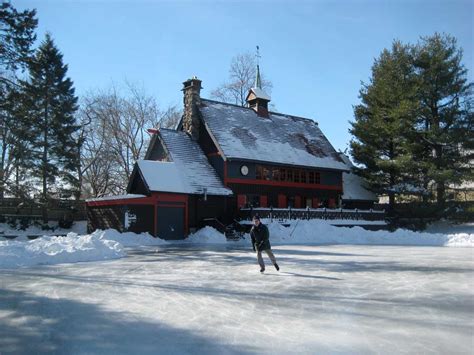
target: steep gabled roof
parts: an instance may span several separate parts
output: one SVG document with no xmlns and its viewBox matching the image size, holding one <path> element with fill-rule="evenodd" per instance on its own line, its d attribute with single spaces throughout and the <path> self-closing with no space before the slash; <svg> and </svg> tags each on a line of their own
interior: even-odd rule
<svg viewBox="0 0 474 355">
<path fill-rule="evenodd" d="M 289 165 L 302 166 L 340 170 L 349 170 L 346 165 L 321 131 L 314 120 L 271 112 L 268 118 L 259 117 L 255 111 L 251 109 L 234 105 L 205 99 L 201 99 L 200 113 L 211 134 L 216 140 L 226 159 L 242 159 Z"/>
<path fill-rule="evenodd" d="M 343 194 L 342 199 L 345 200 L 370 201 L 378 201 L 377 195 L 368 189 L 366 184 L 362 177 L 356 175 L 353 171 L 354 166 L 348 157 L 344 153 L 339 152 L 341 158 L 351 170 L 351 171 L 343 174 Z"/>
<path fill-rule="evenodd" d="M 262 89 L 257 87 L 254 87 L 250 89 L 248 94 L 247 95 L 246 99 L 248 102 L 249 96 L 252 94 L 252 92 L 256 99 L 257 98 L 262 99 L 267 101 L 271 101 L 271 97 Z"/>
<path fill-rule="evenodd" d="M 203 194 L 205 188 L 208 195 L 231 195 L 232 191 L 224 186 L 204 154 L 197 142 L 193 141 L 185 132 L 166 129 L 160 129 L 159 133 L 161 140 L 165 145 L 171 161 L 167 162 L 162 161 L 142 160 L 138 162 L 138 166 L 143 177 L 150 191 L 156 191 L 195 194 Z"/>
</svg>

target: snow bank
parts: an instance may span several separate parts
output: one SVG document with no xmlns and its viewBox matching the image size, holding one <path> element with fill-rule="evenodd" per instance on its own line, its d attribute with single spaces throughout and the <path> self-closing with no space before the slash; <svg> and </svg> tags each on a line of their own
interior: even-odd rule
<svg viewBox="0 0 474 355">
<path fill-rule="evenodd" d="M 222 244 L 228 243 L 225 236 L 214 228 L 209 226 L 205 226 L 205 227 L 199 230 L 194 233 L 189 235 L 185 242 L 198 243 Z"/>
<path fill-rule="evenodd" d="M 76 221 L 70 229 L 57 228 L 54 230 L 44 230 L 40 227 L 36 225 L 30 226 L 24 230 L 20 230 L 12 227 L 6 223 L 0 223 L 0 240 L 3 240 L 2 236 L 16 236 L 15 240 L 28 240 L 28 236 L 44 236 L 48 235 L 50 236 L 65 235 L 72 232 L 82 235 L 87 233 L 87 221 Z M 58 222 L 50 222 L 47 224 L 51 227 L 54 227 Z"/>
<path fill-rule="evenodd" d="M 15 268 L 25 266 L 93 261 L 120 258 L 126 255 L 122 245 L 112 240 L 105 239 L 103 235 L 99 231 L 89 235 L 79 235 L 71 232 L 65 237 L 46 236 L 30 241 L 20 241 L 14 240 L 0 241 L 0 268 Z"/>
<path fill-rule="evenodd" d="M 450 221 L 445 220 L 441 220 L 431 224 L 427 226 L 425 232 L 431 233 L 454 234 L 465 233 L 470 234 L 474 234 L 474 222 L 460 223 L 454 223 Z"/>
<path fill-rule="evenodd" d="M 391 232 L 382 230 L 378 231 L 369 231 L 357 226 L 352 228 L 340 227 L 334 227 L 324 221 L 318 220 L 313 220 L 309 221 L 305 221 L 293 222 L 288 228 L 275 223 L 269 223 L 272 243 L 297 244 L 349 244 L 372 245 L 408 245 L 431 246 L 449 246 L 474 247 L 474 233 L 455 233 L 449 234 L 418 232 L 402 229 Z"/>
<path fill-rule="evenodd" d="M 190 235 L 185 241 L 165 241 L 147 234 L 123 233 L 111 229 L 103 231 L 99 230 L 87 235 L 81 235 L 71 232 L 65 237 L 46 236 L 33 240 L 0 240 L 0 268 L 14 268 L 26 266 L 105 260 L 119 258 L 126 256 L 125 247 L 164 245 L 171 243 L 192 243 L 245 245 L 250 247 L 249 234 L 243 239 L 236 242 L 228 242 L 223 234 L 208 226 Z M 311 220 L 309 221 L 292 221 L 289 227 L 285 227 L 278 223 L 268 223 L 271 243 L 275 245 L 288 244 L 304 244 L 308 245 L 331 244 L 386 245 L 407 245 L 465 247 L 474 247 L 474 224 L 453 229 L 453 233 L 438 233 L 416 232 L 400 229 L 394 232 L 382 231 L 368 231 L 360 227 L 336 227 L 323 220 Z"/>
<path fill-rule="evenodd" d="M 50 236 L 46 235 L 34 240 L 28 240 L 26 238 L 17 238 L 13 240 L 0 240 L 0 268 L 13 268 L 40 265 L 48 265 L 55 264 L 105 260 L 125 257 L 126 253 L 123 246 L 130 247 L 156 245 L 165 244 L 166 242 L 158 238 L 154 238 L 148 234 L 122 233 L 112 229 L 109 229 L 104 231 L 98 230 L 91 234 L 87 235 L 80 235 L 72 232 L 68 233 L 66 237 Z"/>
<path fill-rule="evenodd" d="M 121 233 L 113 229 L 108 229 L 104 231 L 99 230 L 94 232 L 100 235 L 102 239 L 110 240 L 117 242 L 126 247 L 145 246 L 162 245 L 167 242 L 159 238 L 155 238 L 148 233 L 144 233 L 138 234 L 131 232 L 127 232 Z"/>
<path fill-rule="evenodd" d="M 352 228 L 331 226 L 328 222 L 321 220 L 312 220 L 308 221 L 292 221 L 288 228 L 278 223 L 268 223 L 270 234 L 270 240 L 273 245 L 286 244 L 304 244 L 308 245 L 335 244 L 376 245 L 403 245 L 465 247 L 474 247 L 474 231 L 471 233 L 437 233 L 415 232 L 403 229 L 396 230 L 395 232 L 383 231 L 369 231 L 357 226 Z M 227 243 L 224 235 L 211 227 L 206 227 L 189 236 L 188 241 L 196 243 Z M 246 244 L 250 245 L 249 235 L 246 235 L 244 240 L 239 241 L 238 244 Z"/>
</svg>

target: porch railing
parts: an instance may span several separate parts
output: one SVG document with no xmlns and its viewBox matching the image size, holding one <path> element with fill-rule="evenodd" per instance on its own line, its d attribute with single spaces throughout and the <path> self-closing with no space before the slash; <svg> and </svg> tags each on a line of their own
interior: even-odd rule
<svg viewBox="0 0 474 355">
<path fill-rule="evenodd" d="M 251 219 L 256 213 L 262 218 L 266 218 L 272 220 L 314 219 L 336 220 L 334 219 L 349 220 L 381 221 L 385 220 L 385 210 L 378 210 L 342 209 L 316 208 L 318 209 L 308 208 L 262 208 L 260 207 L 256 208 L 240 208 L 240 217 L 243 219 Z"/>
</svg>

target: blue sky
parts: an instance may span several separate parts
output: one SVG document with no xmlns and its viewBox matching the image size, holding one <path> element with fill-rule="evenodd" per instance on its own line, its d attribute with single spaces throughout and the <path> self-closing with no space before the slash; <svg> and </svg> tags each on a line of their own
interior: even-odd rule
<svg viewBox="0 0 474 355">
<path fill-rule="evenodd" d="M 416 42 L 419 37 L 432 34 L 436 31 L 453 34 L 464 51 L 464 63 L 469 70 L 469 79 L 473 79 L 473 2 L 452 0 L 446 1 L 357 1 L 353 0 L 339 1 L 126 1 L 54 0 L 26 1 L 11 1 L 18 9 L 37 8 L 39 21 L 38 39 L 43 39 L 46 31 L 50 32 L 63 54 L 78 95 L 128 80 L 143 86 L 148 94 L 153 95 L 162 108 L 172 104 L 182 105 L 181 86 L 184 80 L 196 74 L 203 82 L 202 97 L 210 97 L 210 92 L 226 79 L 231 58 L 238 53 L 253 51 L 258 44 L 261 50 L 261 69 L 265 76 L 273 82 L 272 101 L 278 111 L 315 119 L 336 149 L 345 149 L 350 141 L 349 121 L 353 119 L 353 106 L 359 102 L 358 93 L 362 81 L 368 81 L 374 58 L 396 38 L 406 42 Z"/>
</svg>

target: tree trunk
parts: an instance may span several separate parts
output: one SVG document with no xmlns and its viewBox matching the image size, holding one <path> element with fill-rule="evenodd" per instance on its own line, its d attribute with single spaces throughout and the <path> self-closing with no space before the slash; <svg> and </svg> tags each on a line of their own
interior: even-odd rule
<svg viewBox="0 0 474 355">
<path fill-rule="evenodd" d="M 423 187 L 425 192 L 422 196 L 422 200 L 424 204 L 427 204 L 429 201 L 430 194 L 428 192 L 428 188 L 429 184 L 428 181 L 425 180 L 423 183 Z"/>
<path fill-rule="evenodd" d="M 437 185 L 437 203 L 440 207 L 445 205 L 445 187 L 444 182 L 438 182 Z"/>
<path fill-rule="evenodd" d="M 394 211 L 395 201 L 395 194 L 393 192 L 389 192 L 389 211 L 392 212 Z"/>
<path fill-rule="evenodd" d="M 15 197 L 19 198 L 20 196 L 20 177 L 19 164 L 16 164 L 15 169 Z"/>
<path fill-rule="evenodd" d="M 9 176 L 7 176 L 7 166 L 6 168 L 7 162 L 6 164 L 7 158 L 7 152 L 8 150 L 11 155 L 11 151 L 9 151 L 9 146 L 7 143 L 7 136 L 8 134 L 6 126 L 6 122 L 5 121 L 1 123 L 5 126 L 2 135 L 3 135 L 2 150 L 1 154 L 0 171 L 0 198 L 3 199 L 4 197 L 5 188 L 7 180 L 8 180 Z"/>
<path fill-rule="evenodd" d="M 47 200 L 48 202 L 47 196 L 48 198 L 47 189 L 47 178 L 48 173 L 47 169 L 48 157 L 48 107 L 46 104 L 44 117 L 45 121 L 44 123 L 43 140 L 44 138 L 43 144 L 42 167 L 42 189 L 43 187 L 42 194 L 42 214 L 43 222 L 46 223 L 48 222 L 48 207 Z"/>
<path fill-rule="evenodd" d="M 4 181 L 4 170 L 2 169 L 0 169 L 0 199 L 3 199 L 4 197 L 5 184 Z"/>
<path fill-rule="evenodd" d="M 394 192 L 390 192 L 388 193 L 389 197 L 389 211 L 392 215 L 394 211 L 395 201 L 395 194 Z M 395 177 L 393 173 L 390 173 L 390 185 L 391 189 L 393 189 L 395 182 Z M 394 154 L 393 153 L 393 144 L 391 144 L 390 149 L 390 157 L 392 158 Z"/>
<path fill-rule="evenodd" d="M 445 195 L 445 186 L 444 181 L 442 181 L 438 180 L 437 182 L 436 180 L 437 188 L 437 202 L 440 206 L 444 205 Z M 436 153 L 435 163 L 438 170 L 440 170 L 442 165 L 442 160 L 441 162 L 443 152 L 442 151 L 442 146 L 438 145 L 435 149 Z"/>
<path fill-rule="evenodd" d="M 82 194 L 83 186 L 83 175 L 81 156 L 79 152 L 78 159 L 77 169 L 78 177 L 78 189 L 75 193 L 75 197 L 76 201 L 80 200 Z"/>
</svg>

